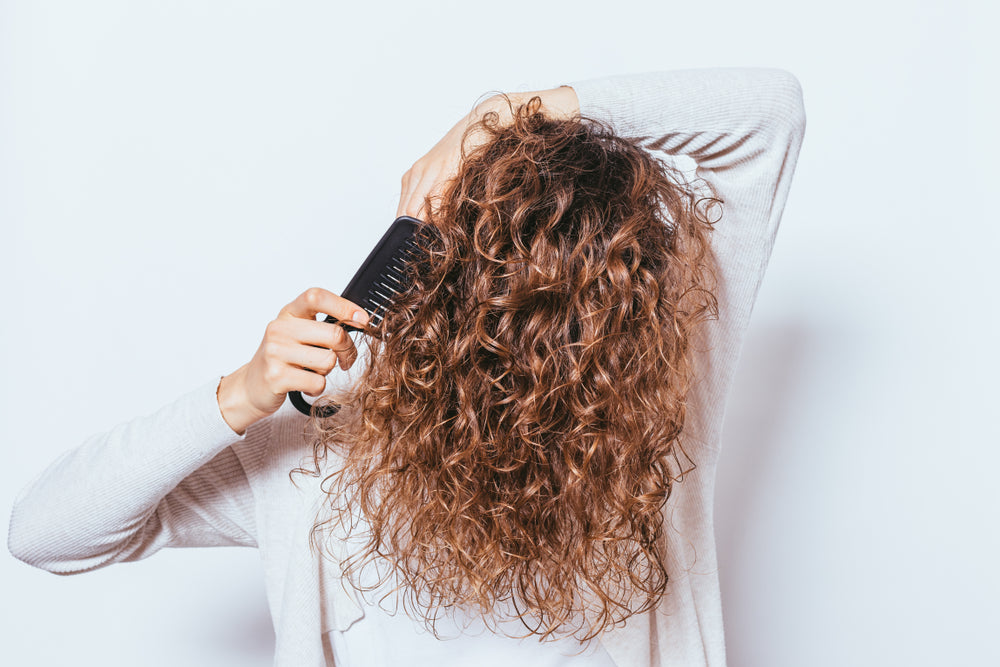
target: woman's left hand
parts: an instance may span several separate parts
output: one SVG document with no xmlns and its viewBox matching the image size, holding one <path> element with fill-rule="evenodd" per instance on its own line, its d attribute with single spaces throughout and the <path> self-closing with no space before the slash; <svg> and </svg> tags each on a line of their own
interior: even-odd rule
<svg viewBox="0 0 1000 667">
<path fill-rule="evenodd" d="M 401 194 L 396 216 L 406 215 L 424 221 L 429 198 L 432 212 L 437 210 L 437 202 L 448 180 L 457 175 L 461 157 L 461 143 L 463 134 L 469 125 L 480 120 L 484 114 L 490 111 L 497 111 L 502 125 L 511 119 L 511 107 L 515 108 L 537 95 L 542 99 L 542 111 L 555 117 L 568 118 L 579 112 L 579 102 L 573 87 L 561 86 L 553 89 L 521 93 L 507 93 L 511 105 L 498 95 L 489 98 L 455 124 L 437 144 L 425 155 L 416 161 L 403 176 L 401 182 Z M 469 152 L 485 140 L 485 132 L 479 131 L 466 138 L 465 150 Z"/>
<path fill-rule="evenodd" d="M 479 120 L 494 98 L 490 98 L 456 123 L 446 134 L 428 153 L 416 161 L 410 169 L 401 177 L 401 194 L 396 216 L 406 215 L 421 220 L 425 220 L 424 216 L 427 212 L 427 198 L 431 199 L 432 210 L 437 211 L 437 204 L 434 200 L 440 196 L 446 182 L 457 174 L 461 156 L 461 139 L 468 125 Z M 466 144 L 467 152 L 476 146 L 476 136 L 470 136 Z"/>
</svg>

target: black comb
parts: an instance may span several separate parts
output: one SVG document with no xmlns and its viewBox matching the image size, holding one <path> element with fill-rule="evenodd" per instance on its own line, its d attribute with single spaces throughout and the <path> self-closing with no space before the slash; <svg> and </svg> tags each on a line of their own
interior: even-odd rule
<svg viewBox="0 0 1000 667">
<path fill-rule="evenodd" d="M 414 240 L 418 226 L 424 225 L 423 221 L 407 216 L 400 216 L 391 225 L 360 267 L 340 296 L 361 306 L 369 315 L 369 326 L 376 326 L 382 321 L 394 295 L 406 289 L 408 282 L 406 264 L 415 254 L 416 244 Z M 305 401 L 300 391 L 293 390 L 287 393 L 293 405 L 303 414 L 311 416 L 313 406 Z M 315 408 L 319 417 L 330 417 L 337 413 L 341 406 L 331 405 Z M 363 331 L 328 315 L 323 321 L 339 325 L 347 331 Z"/>
</svg>

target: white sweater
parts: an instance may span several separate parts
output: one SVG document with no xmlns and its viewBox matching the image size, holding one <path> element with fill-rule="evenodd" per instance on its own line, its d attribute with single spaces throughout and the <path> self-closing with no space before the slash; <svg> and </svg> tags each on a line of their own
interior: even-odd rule
<svg viewBox="0 0 1000 667">
<path fill-rule="evenodd" d="M 287 475 L 294 466 L 311 466 L 311 450 L 302 432 L 307 419 L 287 403 L 276 413 L 252 425 L 241 438 L 221 417 L 216 397 L 217 374 L 156 412 L 124 422 L 62 454 L 18 493 L 10 520 L 8 548 L 20 561 L 59 574 L 75 574 L 148 557 L 164 547 L 256 546 L 264 562 L 267 595 L 276 632 L 276 667 L 376 667 L 407 655 L 406 664 L 494 664 L 497 658 L 529 665 L 568 664 L 569 643 L 540 648 L 538 642 L 484 636 L 437 642 L 409 632 L 405 617 L 395 619 L 382 656 L 360 655 L 366 636 L 388 631 L 387 620 L 339 580 L 339 568 L 309 550 L 308 535 L 322 496 L 318 478 Z M 675 486 L 665 509 L 669 550 L 667 593 L 657 608 L 601 635 L 583 664 L 628 667 L 726 665 L 723 623 L 713 526 L 713 497 L 722 423 L 731 382 L 760 282 L 766 268 L 791 182 L 806 125 L 801 90 L 795 76 L 778 69 L 723 68 L 640 73 L 569 82 L 579 96 L 581 113 L 608 121 L 617 132 L 653 152 L 690 156 L 697 164 L 697 174 L 712 184 L 725 205 L 711 240 L 719 270 L 719 320 L 706 323 L 696 362 L 697 380 L 689 399 L 685 449 L 697 467 Z"/>
</svg>

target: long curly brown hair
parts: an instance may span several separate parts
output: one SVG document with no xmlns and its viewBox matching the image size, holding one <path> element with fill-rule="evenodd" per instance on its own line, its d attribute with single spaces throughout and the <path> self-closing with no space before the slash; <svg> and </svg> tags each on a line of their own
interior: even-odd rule
<svg viewBox="0 0 1000 667">
<path fill-rule="evenodd" d="M 418 237 L 419 253 L 409 266 L 410 287 L 396 297 L 383 320 L 364 334 L 370 349 L 360 378 L 351 387 L 320 396 L 315 406 L 342 405 L 336 416 L 310 418 L 316 477 L 330 451 L 337 457 L 322 485 L 331 513 L 315 524 L 310 541 L 316 549 L 324 528 L 336 521 L 356 532 L 358 512 L 365 519 L 364 547 L 339 564 L 343 574 L 357 590 L 374 590 L 357 579 L 366 562 L 388 562 L 408 609 L 434 633 L 438 613 L 456 605 L 493 621 L 500 602 L 512 602 L 524 627 L 544 640 L 571 631 L 583 642 L 631 616 L 654 608 L 668 581 L 662 511 L 674 484 L 694 466 L 681 447 L 687 395 L 692 377 L 692 336 L 699 322 L 718 316 L 706 209 L 720 201 L 709 190 L 703 195 L 674 167 L 613 132 L 609 125 L 578 113 L 570 120 L 547 117 L 537 96 L 513 109 L 507 122 L 491 111 L 466 131 L 487 138 L 462 154 L 460 170 L 434 202 Z"/>
</svg>

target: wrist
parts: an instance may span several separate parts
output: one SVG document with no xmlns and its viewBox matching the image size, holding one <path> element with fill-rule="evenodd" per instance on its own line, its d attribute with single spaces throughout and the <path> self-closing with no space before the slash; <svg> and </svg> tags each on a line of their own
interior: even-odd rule
<svg viewBox="0 0 1000 667">
<path fill-rule="evenodd" d="M 536 91 L 504 93 L 510 100 L 510 106 L 501 94 L 489 98 L 476 107 L 474 115 L 480 118 L 485 112 L 494 111 L 500 114 L 501 121 L 506 122 L 510 120 L 512 109 L 525 103 L 535 96 L 541 97 L 541 112 L 553 118 L 562 119 L 571 119 L 579 113 L 579 101 L 575 90 L 567 85 L 554 88 Z"/>
<path fill-rule="evenodd" d="M 221 378 L 216 392 L 218 405 L 223 418 L 236 434 L 240 436 L 244 435 L 248 427 L 266 415 L 253 408 L 247 397 L 242 379 L 245 372 L 245 366 Z"/>
</svg>

